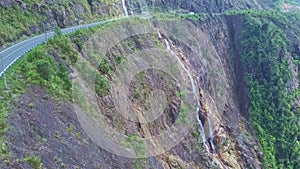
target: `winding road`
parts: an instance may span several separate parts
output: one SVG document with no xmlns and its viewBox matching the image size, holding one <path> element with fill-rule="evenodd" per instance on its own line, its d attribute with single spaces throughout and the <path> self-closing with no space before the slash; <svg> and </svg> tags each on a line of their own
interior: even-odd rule
<svg viewBox="0 0 300 169">
<path fill-rule="evenodd" d="M 54 32 L 49 32 L 44 34 L 38 35 L 18 43 L 12 46 L 7 48 L 0 52 L 0 79 L 7 69 L 21 57 L 23 56 L 32 49 L 38 45 L 39 45 L 45 42 L 50 38 L 54 37 Z M 75 26 L 63 29 L 62 30 L 62 34 L 67 34 L 76 31 L 80 29 L 85 29 L 90 27 L 107 23 L 115 20 L 117 19 L 110 19 L 112 20 L 107 20 L 88 24 Z"/>
</svg>

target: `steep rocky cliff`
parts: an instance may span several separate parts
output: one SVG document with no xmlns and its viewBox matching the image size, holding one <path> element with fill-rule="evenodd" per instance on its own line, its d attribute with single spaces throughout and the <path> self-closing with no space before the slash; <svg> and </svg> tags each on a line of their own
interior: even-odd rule
<svg viewBox="0 0 300 169">
<path fill-rule="evenodd" d="M 8 119 L 9 130 L 5 130 L 1 150 L 0 168 L 231 168 L 299 168 L 299 99 L 300 17 L 297 12 L 286 13 L 278 11 L 243 10 L 220 14 L 220 12 L 232 9 L 268 9 L 270 5 L 261 1 L 214 1 L 210 3 L 203 1 L 157 1 L 137 2 L 125 1 L 129 11 L 144 12 L 145 6 L 141 8 L 138 4 L 148 4 L 147 7 L 158 6 L 165 10 L 185 9 L 189 12 L 208 12 L 207 15 L 191 14 L 161 14 L 148 17 L 122 19 L 92 29 L 79 31 L 68 37 L 58 35 L 46 44 L 34 50 L 21 59 L 7 74 L 10 90 L 4 92 L 1 85 L 0 109 Z M 91 15 L 109 13 L 108 7 L 97 8 L 99 1 L 88 1 L 92 8 L 86 10 Z M 12 5 L 12 1 L 3 1 L 2 5 Z M 120 5 L 115 9 L 122 12 L 121 2 L 115 2 Z M 2 128 L 7 128 L 6 122 L 1 122 Z M 73 24 L 66 20 L 61 25 Z M 173 132 L 165 134 L 166 130 Z"/>
<path fill-rule="evenodd" d="M 253 9 L 267 9 L 274 8 L 275 6 L 274 1 L 270 0 L 250 0 L 246 1 L 232 0 L 192 0 L 188 1 L 174 0 L 160 0 L 156 1 L 146 0 L 136 1 L 132 0 L 128 0 L 128 4 L 132 7 L 133 12 L 143 11 L 144 10 L 140 8 L 141 4 L 147 4 L 148 8 L 152 8 L 165 11 L 170 11 L 179 10 L 187 12 L 204 13 L 220 13 L 228 10 L 232 10 Z"/>
</svg>

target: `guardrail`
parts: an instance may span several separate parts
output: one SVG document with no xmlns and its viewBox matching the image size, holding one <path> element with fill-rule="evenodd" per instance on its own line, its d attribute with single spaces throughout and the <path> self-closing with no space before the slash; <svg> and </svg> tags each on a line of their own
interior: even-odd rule
<svg viewBox="0 0 300 169">
<path fill-rule="evenodd" d="M 3 75 L 7 70 L 13 64 L 20 58 L 23 56 L 32 49 L 37 46 L 45 42 L 54 36 L 54 31 L 50 32 L 39 35 L 33 37 L 18 43 L 12 46 L 7 48 L 0 52 L 0 79 Z M 61 30 L 63 34 L 68 34 L 72 32 L 74 32 L 81 29 L 86 29 L 90 27 L 98 25 L 107 23 L 121 18 L 115 18 L 117 19 L 112 19 L 88 24 L 80 25 L 67 28 L 65 28 Z"/>
</svg>

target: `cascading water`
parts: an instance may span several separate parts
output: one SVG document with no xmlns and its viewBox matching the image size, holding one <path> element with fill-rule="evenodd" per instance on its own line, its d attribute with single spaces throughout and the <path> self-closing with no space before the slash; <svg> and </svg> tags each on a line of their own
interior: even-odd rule
<svg viewBox="0 0 300 169">
<path fill-rule="evenodd" d="M 197 107 L 196 112 L 197 116 L 196 117 L 199 127 L 200 132 L 204 147 L 205 147 L 207 153 L 211 154 L 212 160 L 214 163 L 214 160 L 218 161 L 221 166 L 225 169 L 229 169 L 228 168 L 224 163 L 222 160 L 222 159 L 216 151 L 214 143 L 214 139 L 213 126 L 209 117 L 207 117 L 206 124 L 208 125 L 209 131 L 209 139 L 206 139 L 205 128 L 204 130 L 204 125 L 201 120 L 199 114 L 201 107 L 199 95 L 196 95 L 197 103 Z M 181 66 L 187 74 L 191 82 L 192 89 L 193 93 L 196 93 L 196 88 L 195 81 L 190 70 L 188 69 L 189 67 L 189 65 L 185 65 L 183 62 L 176 54 L 171 48 L 171 46 L 168 40 L 168 39 L 163 37 L 159 30 L 157 30 L 158 38 L 165 41 L 166 48 L 170 53 L 172 56 L 176 57 Z M 211 147 L 211 152 L 209 146 L 209 144 Z"/>
<path fill-rule="evenodd" d="M 146 0 L 127 0 L 127 3 L 128 7 L 126 7 L 126 5 L 125 0 L 122 0 L 123 10 L 128 12 L 123 12 L 125 16 L 128 16 L 128 13 L 131 15 L 135 14 L 133 13 L 138 13 L 144 15 L 149 15 L 148 8 L 148 6 Z M 127 15 L 125 14 L 127 13 Z"/>
<path fill-rule="evenodd" d="M 172 53 L 174 52 L 172 51 L 171 50 L 170 45 L 168 41 L 165 39 L 165 43 L 167 50 L 171 52 Z"/>
<path fill-rule="evenodd" d="M 128 17 L 128 10 L 126 6 L 125 0 L 122 0 L 122 5 L 124 13 L 124 16 Z"/>
<path fill-rule="evenodd" d="M 129 2 L 130 12 L 131 15 L 134 15 L 133 7 L 134 9 L 133 4 L 130 0 Z"/>
<path fill-rule="evenodd" d="M 160 32 L 158 31 L 160 30 L 157 30 L 158 38 L 161 39 L 162 39 L 162 36 Z"/>
<path fill-rule="evenodd" d="M 127 0 L 127 6 L 128 4 L 127 10 L 131 16 L 132 15 L 134 14 L 134 4 L 135 3 L 131 2 L 135 0 Z"/>
<path fill-rule="evenodd" d="M 147 12 L 148 7 L 147 2 L 144 0 L 139 0 L 140 9 L 142 13 L 142 14 L 146 14 L 148 11 Z"/>
<path fill-rule="evenodd" d="M 181 66 L 187 74 L 191 82 L 193 93 L 196 93 L 196 88 L 194 80 L 190 72 L 182 62 L 177 56 L 175 52 L 171 50 L 170 44 L 167 39 L 164 39 L 166 47 L 166 48 L 171 54 L 171 55 L 176 57 Z M 198 114 L 200 109 L 201 109 L 201 105 L 199 101 L 199 97 L 197 94 L 197 112 L 196 110 L 197 115 L 196 118 L 199 125 L 199 126 L 201 137 L 207 152 L 210 153 L 209 148 L 208 144 L 207 146 L 207 141 L 206 139 L 204 127 L 200 119 Z M 161 40 L 162 36 L 161 33 L 158 30 L 158 36 Z"/>
<path fill-rule="evenodd" d="M 206 139 L 204 127 L 200 119 L 199 120 L 199 115 L 198 114 L 200 109 L 199 106 L 201 104 L 198 104 L 197 111 L 197 117 L 196 118 L 199 125 L 200 133 L 201 133 L 201 137 L 207 152 L 209 153 L 209 151 L 210 153 L 209 148 L 206 142 Z"/>
</svg>

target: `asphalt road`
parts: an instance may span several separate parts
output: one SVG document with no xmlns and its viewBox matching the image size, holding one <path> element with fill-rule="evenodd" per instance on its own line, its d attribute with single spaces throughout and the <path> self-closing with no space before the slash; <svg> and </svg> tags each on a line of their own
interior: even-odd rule
<svg viewBox="0 0 300 169">
<path fill-rule="evenodd" d="M 43 43 L 54 36 L 54 32 L 47 32 L 49 33 L 38 35 L 36 36 L 23 41 L 16 44 L 8 48 L 7 48 L 0 52 L 0 78 L 1 78 L 4 72 L 14 63 L 21 57 L 23 56 L 32 49 L 38 45 L 42 44 Z M 80 29 L 84 29 L 97 25 L 104 24 L 112 21 L 116 19 L 110 19 L 112 20 L 108 20 L 82 25 L 80 25 L 63 29 L 62 30 L 62 34 L 67 34 L 76 31 Z"/>
</svg>

